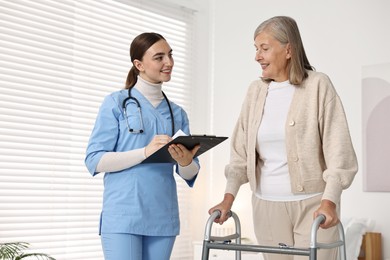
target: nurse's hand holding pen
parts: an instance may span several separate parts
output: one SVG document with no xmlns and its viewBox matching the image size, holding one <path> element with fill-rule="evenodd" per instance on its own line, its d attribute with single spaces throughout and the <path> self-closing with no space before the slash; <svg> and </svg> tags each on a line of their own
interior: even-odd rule
<svg viewBox="0 0 390 260">
<path fill-rule="evenodd" d="M 146 158 L 158 150 L 173 139 L 171 137 L 167 135 L 155 135 L 151 141 L 145 148 L 145 154 Z"/>
</svg>

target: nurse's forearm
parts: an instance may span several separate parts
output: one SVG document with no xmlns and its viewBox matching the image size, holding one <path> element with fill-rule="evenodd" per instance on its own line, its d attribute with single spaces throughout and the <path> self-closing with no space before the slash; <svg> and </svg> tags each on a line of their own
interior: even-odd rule
<svg viewBox="0 0 390 260">
<path fill-rule="evenodd" d="M 124 152 L 108 152 L 103 155 L 100 160 L 95 171 L 100 172 L 114 172 L 123 170 L 131 167 L 140 163 L 145 159 L 144 148 L 139 148 L 141 149 L 137 149 Z"/>
<path fill-rule="evenodd" d="M 193 160 L 188 166 L 184 166 L 184 167 L 179 165 L 179 173 L 181 177 L 187 180 L 190 180 L 198 173 L 199 169 L 199 165 Z"/>
</svg>

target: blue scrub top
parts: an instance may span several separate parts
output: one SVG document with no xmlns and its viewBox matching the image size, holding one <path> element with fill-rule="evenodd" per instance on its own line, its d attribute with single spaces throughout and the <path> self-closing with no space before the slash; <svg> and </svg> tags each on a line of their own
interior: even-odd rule
<svg viewBox="0 0 390 260">
<path fill-rule="evenodd" d="M 148 164 L 139 164 L 127 169 L 116 172 L 106 172 L 104 178 L 104 186 L 103 205 L 100 223 L 100 233 L 126 233 L 155 236 L 174 236 L 179 234 L 180 226 L 176 184 L 173 174 L 174 163 L 150 163 Z M 89 171 L 93 176 L 97 174 L 96 169 L 98 163 L 103 154 L 107 152 L 122 152 L 144 147 L 149 144 L 153 137 L 158 134 L 171 135 L 171 118 L 168 106 L 164 99 L 156 108 L 137 90 L 132 88 L 131 94 L 140 102 L 144 132 L 135 134 L 129 133 L 122 107 L 122 102 L 128 95 L 128 90 L 121 90 L 108 95 L 104 100 L 100 108 L 89 142 L 86 153 L 85 163 Z M 180 129 L 186 134 L 190 134 L 188 117 L 185 111 L 179 106 L 170 101 L 175 121 L 175 132 Z M 140 118 L 135 101 L 129 99 L 126 106 L 128 119 L 131 129 L 140 130 Z M 192 187 L 197 176 L 186 183 Z"/>
</svg>

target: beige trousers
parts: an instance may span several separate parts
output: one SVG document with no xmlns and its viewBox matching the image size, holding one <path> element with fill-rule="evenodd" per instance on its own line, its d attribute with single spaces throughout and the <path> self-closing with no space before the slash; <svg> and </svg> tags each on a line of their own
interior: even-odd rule
<svg viewBox="0 0 390 260">
<path fill-rule="evenodd" d="M 321 195 L 316 196 L 311 198 L 299 201 L 278 202 L 262 200 L 257 197 L 253 194 L 252 199 L 253 213 L 253 217 L 255 233 L 259 245 L 268 246 L 279 246 L 279 243 L 283 243 L 289 246 L 293 246 L 297 248 L 310 248 L 310 237 L 314 211 L 318 209 L 321 199 Z M 319 229 L 317 233 L 317 241 L 321 243 L 329 243 L 338 240 L 338 231 L 336 226 L 329 229 Z M 309 256 L 302 256 L 270 253 L 264 255 L 265 260 L 308 260 Z M 338 248 L 333 249 L 321 249 L 317 250 L 317 260 L 337 260 Z M 339 214 L 339 205 L 337 205 L 337 210 Z"/>
</svg>

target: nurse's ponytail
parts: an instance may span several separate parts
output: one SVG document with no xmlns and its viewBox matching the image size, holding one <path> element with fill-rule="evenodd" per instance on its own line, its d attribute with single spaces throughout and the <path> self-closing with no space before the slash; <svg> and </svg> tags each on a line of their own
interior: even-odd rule
<svg viewBox="0 0 390 260">
<path fill-rule="evenodd" d="M 147 50 L 154 44 L 160 40 L 165 40 L 165 38 L 161 35 L 157 33 L 150 32 L 148 33 L 143 33 L 134 38 L 130 46 L 130 58 L 133 65 L 128 74 L 126 81 L 125 89 L 129 89 L 131 88 L 136 84 L 138 75 L 139 75 L 139 71 L 134 65 L 134 60 L 137 60 L 142 61 L 144 55 Z"/>
<path fill-rule="evenodd" d="M 138 75 L 139 73 L 138 69 L 133 65 L 128 74 L 126 81 L 125 89 L 129 89 L 133 87 L 136 84 Z"/>
</svg>

